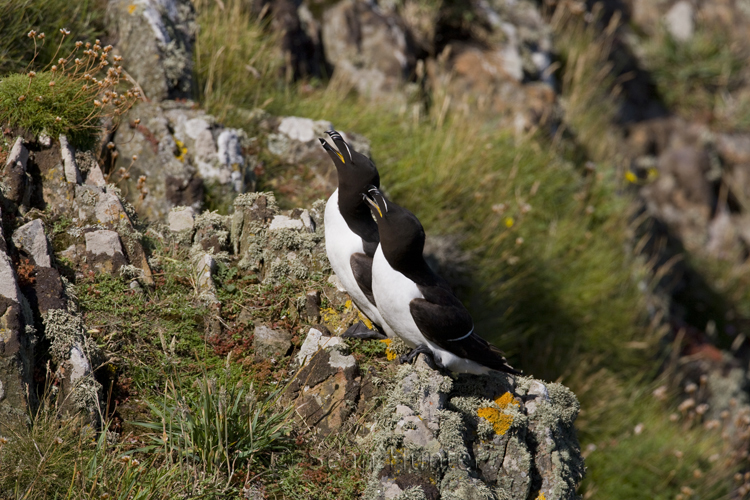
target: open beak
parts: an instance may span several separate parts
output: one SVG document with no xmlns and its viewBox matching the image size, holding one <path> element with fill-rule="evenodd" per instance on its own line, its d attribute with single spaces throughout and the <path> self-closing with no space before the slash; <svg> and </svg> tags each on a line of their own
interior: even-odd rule
<svg viewBox="0 0 750 500">
<path fill-rule="evenodd" d="M 342 154 L 338 151 L 333 148 L 325 139 L 321 138 L 319 138 L 319 140 L 324 149 L 330 154 L 334 154 L 338 156 L 344 164 L 345 163 L 346 163 Z"/>
<path fill-rule="evenodd" d="M 382 199 L 382 195 L 376 187 L 370 186 L 367 193 L 363 193 L 363 197 L 366 202 L 370 205 L 371 209 L 379 214 L 380 218 L 383 218 L 383 213 L 381 209 L 374 196 L 379 194 Z"/>
<path fill-rule="evenodd" d="M 348 145 L 344 140 L 340 133 L 334 130 L 326 131 L 326 132 L 334 143 L 338 149 L 343 162 L 347 163 L 352 160 L 352 153 Z"/>
</svg>

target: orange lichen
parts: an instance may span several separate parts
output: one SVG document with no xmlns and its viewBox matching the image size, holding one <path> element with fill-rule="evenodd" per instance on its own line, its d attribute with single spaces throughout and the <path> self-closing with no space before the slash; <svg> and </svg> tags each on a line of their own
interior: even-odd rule
<svg viewBox="0 0 750 500">
<path fill-rule="evenodd" d="M 495 399 L 495 403 L 502 409 L 506 408 L 510 405 L 520 406 L 520 401 L 513 397 L 513 396 L 510 392 L 506 392 L 501 396 Z"/>
<path fill-rule="evenodd" d="M 477 413 L 479 417 L 483 418 L 493 425 L 495 433 L 499 435 L 504 435 L 513 423 L 513 416 L 505 414 L 502 410 L 506 409 L 511 405 L 520 406 L 520 402 L 508 391 L 494 401 L 499 408 L 487 407 L 478 408 Z"/>
<path fill-rule="evenodd" d="M 390 345 L 392 341 L 391 339 L 384 339 L 379 341 L 387 345 L 386 352 L 387 360 L 391 361 L 397 358 L 398 354 L 390 349 Z"/>
<path fill-rule="evenodd" d="M 546 500 L 546 498 L 543 492 L 540 491 L 540 492 L 536 499 L 534 500 Z"/>
<path fill-rule="evenodd" d="M 488 407 L 478 408 L 477 415 L 483 418 L 493 425 L 494 430 L 497 435 L 504 435 L 513 423 L 513 417 L 505 414 L 495 408 Z"/>
</svg>

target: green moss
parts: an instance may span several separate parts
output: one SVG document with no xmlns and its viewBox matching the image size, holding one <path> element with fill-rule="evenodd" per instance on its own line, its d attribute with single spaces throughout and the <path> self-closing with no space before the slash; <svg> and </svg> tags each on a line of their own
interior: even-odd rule
<svg viewBox="0 0 750 500">
<path fill-rule="evenodd" d="M 3 22 L 0 26 L 0 77 L 11 72 L 22 71 L 34 57 L 34 44 L 26 35 L 32 29 L 47 36 L 43 42 L 38 40 L 39 53 L 37 60 L 46 63 L 58 52 L 58 57 L 71 51 L 76 40 L 93 42 L 96 37 L 104 33 L 104 20 L 107 4 L 105 0 L 83 0 L 75 2 L 64 0 L 0 0 L 0 18 Z M 65 28 L 71 32 L 58 51 L 58 29 Z"/>
<path fill-rule="evenodd" d="M 83 83 L 80 79 L 74 79 L 64 75 L 47 72 L 40 72 L 33 78 L 23 74 L 11 74 L 0 81 L 0 121 L 8 126 L 22 128 L 37 136 L 43 132 L 55 138 L 64 133 L 75 146 L 87 146 L 93 144 L 99 128 L 97 109 L 94 105 L 94 100 L 90 93 L 81 90 Z M 54 87 L 48 86 L 54 81 Z"/>
</svg>

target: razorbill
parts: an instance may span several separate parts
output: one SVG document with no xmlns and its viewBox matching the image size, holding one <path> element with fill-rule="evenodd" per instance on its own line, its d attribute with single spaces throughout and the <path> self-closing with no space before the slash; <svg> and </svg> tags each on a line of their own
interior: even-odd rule
<svg viewBox="0 0 750 500">
<path fill-rule="evenodd" d="M 376 186 L 371 186 L 365 197 L 378 224 L 380 243 L 373 259 L 372 276 L 372 290 L 382 318 L 404 342 L 414 349 L 401 361 L 409 361 L 421 352 L 430 355 L 438 367 L 457 372 L 481 375 L 495 370 L 516 374 L 520 373 L 509 365 L 499 349 L 490 344 L 475 332 L 472 318 L 446 282 L 430 268 L 423 257 L 425 234 L 421 224 L 414 214 L 386 199 Z"/>
<path fill-rule="evenodd" d="M 374 164 L 369 158 L 350 147 L 337 131 L 329 131 L 329 135 L 338 149 L 334 149 L 325 139 L 319 139 L 323 147 L 334 162 L 338 176 L 338 187 L 328 200 L 324 214 L 326 251 L 332 269 L 357 306 L 372 323 L 384 329 L 387 334 L 393 335 L 379 313 L 372 291 L 372 260 L 379 243 L 378 228 L 362 195 L 370 185 L 379 186 L 379 174 Z M 341 335 L 348 337 L 385 339 L 386 335 L 377 330 L 368 329 L 362 322 L 358 322 Z"/>
</svg>

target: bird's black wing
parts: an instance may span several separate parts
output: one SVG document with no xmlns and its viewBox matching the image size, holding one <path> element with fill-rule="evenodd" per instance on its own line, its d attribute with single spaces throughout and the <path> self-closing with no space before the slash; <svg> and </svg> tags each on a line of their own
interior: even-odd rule
<svg viewBox="0 0 750 500">
<path fill-rule="evenodd" d="M 410 303 L 411 314 L 416 324 L 427 340 L 456 355 L 479 363 L 491 369 L 516 374 L 521 373 L 510 366 L 500 350 L 475 333 L 472 318 L 460 301 L 450 291 L 443 287 L 420 287 L 425 299 L 413 299 Z"/>
<path fill-rule="evenodd" d="M 372 290 L 372 273 L 373 257 L 367 255 L 362 253 L 353 253 L 350 258 L 350 266 L 355 279 L 360 288 L 372 305 L 376 306 L 375 299 Z"/>
</svg>

